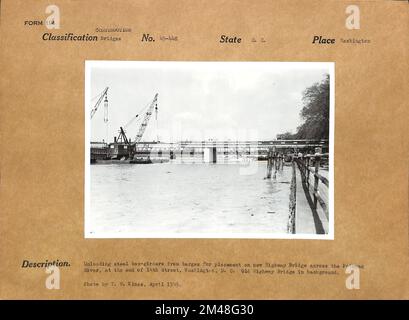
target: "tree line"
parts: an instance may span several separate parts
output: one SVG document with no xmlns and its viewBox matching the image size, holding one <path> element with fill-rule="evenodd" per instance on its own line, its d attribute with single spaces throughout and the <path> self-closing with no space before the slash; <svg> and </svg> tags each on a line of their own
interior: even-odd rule
<svg viewBox="0 0 409 320">
<path fill-rule="evenodd" d="M 300 116 L 303 122 L 297 128 L 295 133 L 287 132 L 277 135 L 277 139 L 318 139 L 329 139 L 329 89 L 330 79 L 328 73 L 321 82 L 318 82 L 309 87 L 304 90 L 302 100 L 303 106 L 300 112 Z"/>
</svg>

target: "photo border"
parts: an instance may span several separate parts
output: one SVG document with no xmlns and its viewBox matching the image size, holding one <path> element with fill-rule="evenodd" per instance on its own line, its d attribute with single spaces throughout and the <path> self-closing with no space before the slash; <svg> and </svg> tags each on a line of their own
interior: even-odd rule
<svg viewBox="0 0 409 320">
<path fill-rule="evenodd" d="M 89 239 L 198 239 L 291 239 L 314 240 L 335 240 L 334 201 L 334 150 L 335 128 L 335 62 L 298 62 L 264 61 L 144 61 L 140 60 L 136 61 L 112 60 L 85 60 L 84 72 L 85 76 L 84 112 L 85 132 L 85 141 L 84 200 L 84 238 Z M 135 234 L 105 232 L 103 236 L 99 235 L 93 235 L 88 232 L 88 227 L 87 215 L 91 213 L 90 200 L 90 166 L 90 121 L 89 112 L 90 114 L 89 102 L 91 99 L 91 69 L 95 67 L 108 67 L 112 68 L 121 67 L 130 67 L 145 66 L 148 64 L 160 65 L 169 63 L 182 65 L 191 64 L 199 64 L 218 63 L 234 65 L 232 64 L 257 64 L 264 63 L 291 66 L 301 65 L 316 68 L 320 67 L 327 68 L 330 76 L 330 98 L 329 141 L 329 193 L 328 191 L 329 205 L 328 234 L 321 235 L 317 234 L 300 234 L 278 233 L 267 234 L 265 233 L 238 233 L 225 235 L 220 233 L 151 233 L 147 232 Z"/>
</svg>

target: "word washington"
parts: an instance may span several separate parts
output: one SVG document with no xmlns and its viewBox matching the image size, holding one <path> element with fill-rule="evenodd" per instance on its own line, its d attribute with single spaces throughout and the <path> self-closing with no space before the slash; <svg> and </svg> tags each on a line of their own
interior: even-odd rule
<svg viewBox="0 0 409 320">
<path fill-rule="evenodd" d="M 98 41 L 98 37 L 94 35 L 85 34 L 81 35 L 79 35 L 71 33 L 67 33 L 63 35 L 55 35 L 51 33 L 44 33 L 42 37 L 43 41 Z"/>
</svg>

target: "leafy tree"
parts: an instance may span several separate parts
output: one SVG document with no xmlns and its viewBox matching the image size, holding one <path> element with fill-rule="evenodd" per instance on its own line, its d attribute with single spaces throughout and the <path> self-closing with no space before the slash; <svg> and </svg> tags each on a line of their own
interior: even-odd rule
<svg viewBox="0 0 409 320">
<path fill-rule="evenodd" d="M 289 140 L 294 139 L 294 134 L 288 131 L 282 134 L 277 134 L 277 139 L 280 140 Z"/>
<path fill-rule="evenodd" d="M 299 139 L 328 139 L 329 137 L 329 75 L 326 75 L 322 81 L 307 88 L 303 93 L 303 107 L 300 113 L 300 115 L 304 122 L 297 128 L 297 133 L 294 135 Z"/>
<path fill-rule="evenodd" d="M 297 129 L 296 133 L 287 132 L 277 135 L 277 139 L 312 139 L 316 140 L 329 138 L 329 83 L 330 81 L 328 73 L 322 81 L 314 84 L 304 90 L 302 99 L 303 103 L 303 107 L 300 113 L 303 122 Z"/>
</svg>

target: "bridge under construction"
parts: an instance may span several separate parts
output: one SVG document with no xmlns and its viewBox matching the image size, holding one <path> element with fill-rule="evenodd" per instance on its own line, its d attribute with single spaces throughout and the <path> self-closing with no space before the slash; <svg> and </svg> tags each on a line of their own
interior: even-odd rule
<svg viewBox="0 0 409 320">
<path fill-rule="evenodd" d="M 289 154 L 308 153 L 312 153 L 318 146 L 324 153 L 328 151 L 328 140 L 287 140 L 277 139 L 264 141 L 238 141 L 228 140 L 222 141 L 216 140 L 194 141 L 163 142 L 157 137 L 156 141 L 142 141 L 142 139 L 152 116 L 154 113 L 156 122 L 158 117 L 158 93 L 156 93 L 151 101 L 125 124 L 118 129 L 118 136 L 113 137 L 113 142 L 90 142 L 90 159 L 91 163 L 120 160 L 127 163 L 152 163 L 154 159 L 160 162 L 172 160 L 177 158 L 182 159 L 192 157 L 198 160 L 202 158 L 204 162 L 211 162 L 216 163 L 220 159 L 252 159 L 263 160 L 267 158 L 267 154 L 271 151 L 278 152 L 284 156 Z M 106 125 L 108 124 L 108 86 L 102 92 L 93 98 L 96 102 L 92 107 L 90 116 L 91 120 L 97 112 L 100 106 L 103 105 L 103 120 Z M 126 130 L 134 123 L 141 120 L 138 128 L 136 137 L 133 140 L 127 136 Z"/>
<path fill-rule="evenodd" d="M 128 141 L 124 141 L 114 137 L 114 142 L 109 143 L 103 142 L 91 142 L 91 159 L 99 160 L 110 159 L 129 159 L 131 155 L 140 156 L 166 158 L 172 159 L 193 157 L 205 159 L 209 154 L 213 160 L 204 162 L 215 162 L 222 157 L 239 158 L 248 157 L 256 157 L 260 160 L 266 159 L 269 150 L 275 150 L 283 155 L 296 154 L 300 152 L 304 154 L 313 153 L 316 147 L 320 147 L 324 154 L 328 152 L 328 140 L 281 140 L 259 141 L 191 141 L 167 142 L 155 142 L 157 141 L 145 142 L 141 141 L 137 143 L 133 144 Z"/>
</svg>

